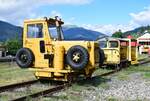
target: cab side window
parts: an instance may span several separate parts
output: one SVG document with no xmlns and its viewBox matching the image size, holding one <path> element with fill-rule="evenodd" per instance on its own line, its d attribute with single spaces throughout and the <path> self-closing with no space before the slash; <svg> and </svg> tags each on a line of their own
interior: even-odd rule
<svg viewBox="0 0 150 101">
<path fill-rule="evenodd" d="M 118 46 L 118 42 L 116 41 L 110 41 L 110 48 L 117 48 Z"/>
<path fill-rule="evenodd" d="M 31 24 L 27 25 L 27 37 L 30 38 L 42 38 L 43 36 L 43 25 L 41 24 Z"/>
</svg>

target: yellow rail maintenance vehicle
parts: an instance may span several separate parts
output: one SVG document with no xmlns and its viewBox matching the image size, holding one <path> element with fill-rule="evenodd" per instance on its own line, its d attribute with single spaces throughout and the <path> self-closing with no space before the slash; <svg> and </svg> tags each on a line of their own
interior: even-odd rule
<svg viewBox="0 0 150 101">
<path fill-rule="evenodd" d="M 137 58 L 138 54 L 137 51 L 137 47 L 136 43 L 137 43 L 135 39 L 119 38 L 104 38 L 100 40 L 99 41 L 100 46 L 104 52 L 105 56 L 104 65 L 112 65 L 118 68 L 125 66 L 128 66 L 130 64 L 134 64 L 138 63 Z"/>
<path fill-rule="evenodd" d="M 37 19 L 25 20 L 24 22 L 23 43 L 23 48 L 22 48 L 17 52 L 16 57 L 16 61 L 18 65 L 22 68 L 27 68 L 31 67 L 35 71 L 35 75 L 38 79 L 42 79 L 44 78 L 52 80 L 68 81 L 75 78 L 80 75 L 84 75 L 84 77 L 91 77 L 92 73 L 96 70 L 96 68 L 99 64 L 100 59 L 102 64 L 102 59 L 100 55 L 99 43 L 94 41 L 64 41 L 62 26 L 65 23 L 58 18 L 59 17 L 51 18 L 46 18 L 46 17 L 42 19 Z"/>
</svg>

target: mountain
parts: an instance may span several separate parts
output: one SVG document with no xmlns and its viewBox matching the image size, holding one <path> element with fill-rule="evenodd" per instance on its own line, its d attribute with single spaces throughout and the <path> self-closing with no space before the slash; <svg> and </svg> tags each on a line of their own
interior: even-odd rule
<svg viewBox="0 0 150 101">
<path fill-rule="evenodd" d="M 103 36 L 107 36 L 105 34 L 95 31 L 90 30 L 80 27 L 70 27 L 72 28 L 64 29 L 64 36 L 65 40 L 86 40 L 93 41 L 97 39 L 98 37 Z"/>
<path fill-rule="evenodd" d="M 145 31 L 146 31 L 150 32 L 150 26 L 149 25 L 147 26 L 143 26 L 130 31 L 128 31 L 124 33 L 123 32 L 123 37 L 128 37 L 126 36 L 130 35 L 136 38 L 143 35 Z"/>
<path fill-rule="evenodd" d="M 21 27 L 16 26 L 6 22 L 2 21 L 0 21 L 0 41 L 6 41 L 8 39 L 13 39 L 11 38 L 17 37 L 21 38 L 22 34 L 22 32 L 23 28 Z"/>
<path fill-rule="evenodd" d="M 92 41 L 97 39 L 98 37 L 103 36 L 107 36 L 103 34 L 102 33 L 90 30 L 80 27 L 78 27 L 74 25 L 70 25 L 68 26 L 63 26 L 63 28 L 64 36 L 65 40 L 92 40 Z M 0 32 L 1 38 L 0 36 L 0 41 L 6 41 L 7 39 L 11 39 L 15 37 L 19 37 L 20 40 L 22 35 L 23 29 L 24 28 L 16 26 L 6 22 L 2 21 L 0 21 Z"/>
</svg>

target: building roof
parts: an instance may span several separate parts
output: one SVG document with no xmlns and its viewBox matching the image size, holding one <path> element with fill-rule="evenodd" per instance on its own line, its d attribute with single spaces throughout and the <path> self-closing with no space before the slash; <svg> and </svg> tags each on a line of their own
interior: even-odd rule
<svg viewBox="0 0 150 101">
<path fill-rule="evenodd" d="M 145 33 L 145 34 L 139 37 L 138 40 L 150 40 L 150 33 Z"/>
</svg>

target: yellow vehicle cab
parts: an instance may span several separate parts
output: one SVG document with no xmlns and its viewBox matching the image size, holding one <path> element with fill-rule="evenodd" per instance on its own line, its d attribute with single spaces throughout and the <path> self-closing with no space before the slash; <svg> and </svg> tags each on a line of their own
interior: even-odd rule
<svg viewBox="0 0 150 101">
<path fill-rule="evenodd" d="M 33 68 L 32 70 L 36 71 L 35 72 L 35 76 L 39 79 L 48 78 L 46 79 L 54 80 L 67 81 L 71 79 L 73 79 L 80 75 L 84 75 L 84 77 L 91 77 L 92 74 L 95 70 L 97 65 L 98 67 L 100 59 L 102 64 L 103 60 L 100 56 L 100 51 L 98 42 L 92 41 L 64 41 L 62 26 L 64 23 L 62 20 L 57 17 L 53 18 L 33 19 L 24 21 L 23 43 L 23 48 L 22 48 L 17 52 L 16 57 L 16 61 L 18 65 L 22 68 Z"/>
</svg>

